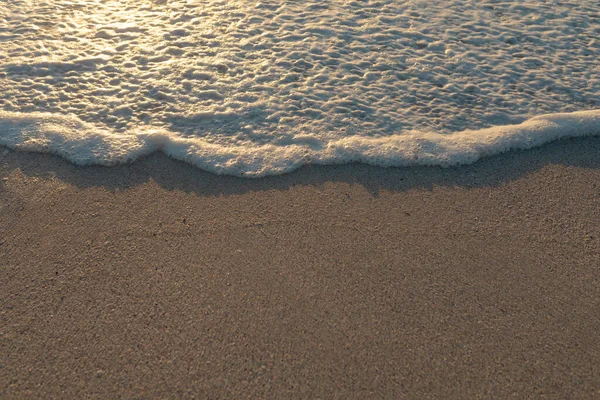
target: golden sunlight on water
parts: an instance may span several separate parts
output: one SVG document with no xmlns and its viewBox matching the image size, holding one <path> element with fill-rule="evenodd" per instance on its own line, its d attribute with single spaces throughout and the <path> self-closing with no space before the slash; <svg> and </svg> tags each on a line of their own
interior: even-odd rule
<svg viewBox="0 0 600 400">
<path fill-rule="evenodd" d="M 176 21 L 186 9 L 181 2 L 173 1 L 168 5 L 166 1 L 137 0 L 101 1 L 80 0 L 76 2 L 65 2 L 56 8 L 60 11 L 56 18 L 60 21 L 59 26 L 62 35 L 73 38 L 73 42 L 79 42 L 78 38 L 86 38 L 85 43 L 102 52 L 113 53 L 124 49 L 128 54 L 135 53 L 137 49 L 148 49 L 159 47 L 165 36 L 169 34 L 169 21 Z M 211 26 L 211 20 L 205 14 L 199 14 L 194 25 Z M 233 9 L 232 2 L 228 2 Z"/>
</svg>

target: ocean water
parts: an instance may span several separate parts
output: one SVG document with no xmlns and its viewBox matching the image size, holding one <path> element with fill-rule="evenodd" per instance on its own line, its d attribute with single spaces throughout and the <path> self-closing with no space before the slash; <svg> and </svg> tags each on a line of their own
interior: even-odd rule
<svg viewBox="0 0 600 400">
<path fill-rule="evenodd" d="M 77 164 L 119 164 L 158 151 L 216 173 L 253 177 L 285 173 L 304 165 L 361 162 L 384 166 L 465 164 L 509 149 L 529 148 L 564 136 L 600 135 L 600 8 L 597 0 L 401 0 L 243 0 L 7 0 L 0 2 L 0 145 L 19 150 L 57 153 Z"/>
</svg>

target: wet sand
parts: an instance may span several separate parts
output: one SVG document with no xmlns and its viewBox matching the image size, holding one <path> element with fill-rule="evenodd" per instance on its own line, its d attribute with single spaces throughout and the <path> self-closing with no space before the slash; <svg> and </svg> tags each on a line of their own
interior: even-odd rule
<svg viewBox="0 0 600 400">
<path fill-rule="evenodd" d="M 589 398 L 600 396 L 600 149 L 600 137 L 561 141 L 534 150 L 509 153 L 463 167 L 382 169 L 360 165 L 304 168 L 293 174 L 256 180 L 216 176 L 158 154 L 120 167 L 76 167 L 54 156 L 0 151 L 0 398 L 419 398 Z"/>
</svg>

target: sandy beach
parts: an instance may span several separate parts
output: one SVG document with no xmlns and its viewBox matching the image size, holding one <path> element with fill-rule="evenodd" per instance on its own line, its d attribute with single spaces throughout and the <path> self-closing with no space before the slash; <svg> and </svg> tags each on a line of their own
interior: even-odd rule
<svg viewBox="0 0 600 400">
<path fill-rule="evenodd" d="M 287 175 L 254 180 L 214 175 L 156 154 L 127 166 L 79 168 L 55 156 L 0 150 L 0 398 L 31 398 L 530 398 L 594 398 L 600 394 L 600 137 L 561 141 L 532 150 L 513 152 L 457 168 L 410 168 L 384 169 L 359 165 L 308 167 Z"/>
</svg>

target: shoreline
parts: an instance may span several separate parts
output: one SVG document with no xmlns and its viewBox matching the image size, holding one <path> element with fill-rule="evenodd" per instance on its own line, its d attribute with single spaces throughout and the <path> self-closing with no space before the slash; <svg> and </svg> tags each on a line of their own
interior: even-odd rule
<svg viewBox="0 0 600 400">
<path fill-rule="evenodd" d="M 112 134 L 72 116 L 37 113 L 13 113 L 0 111 L 0 130 L 6 131 L 5 137 L 0 137 L 0 146 L 58 155 L 79 166 L 103 165 L 115 166 L 160 152 L 173 159 L 184 161 L 210 173 L 248 178 L 259 178 L 291 173 L 308 165 L 332 166 L 353 163 L 362 163 L 378 167 L 445 167 L 469 165 L 486 158 L 512 151 L 527 150 L 562 139 L 600 136 L 600 109 L 538 115 L 517 124 L 501 125 L 442 134 L 424 131 L 407 132 L 402 134 L 374 137 L 356 135 L 335 139 L 310 135 L 299 135 L 282 146 L 273 142 L 260 145 L 224 145 L 207 141 L 203 138 L 185 138 L 160 127 L 139 128 L 125 135 Z"/>
<path fill-rule="evenodd" d="M 585 398 L 600 394 L 600 347 L 597 343 L 600 275 L 600 137 L 559 140 L 527 151 L 513 151 L 458 167 L 378 168 L 360 164 L 304 167 L 290 174 L 254 179 L 218 176 L 157 153 L 128 165 L 77 167 L 56 156 L 0 150 L 0 280 L 1 287 L 0 390 L 1 398 L 154 397 L 262 397 L 425 398 L 522 397 Z"/>
</svg>

